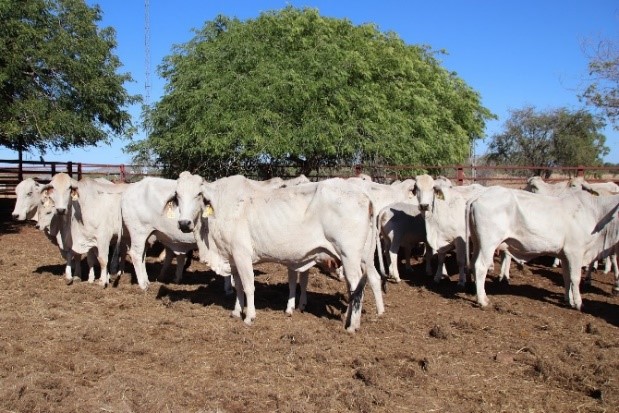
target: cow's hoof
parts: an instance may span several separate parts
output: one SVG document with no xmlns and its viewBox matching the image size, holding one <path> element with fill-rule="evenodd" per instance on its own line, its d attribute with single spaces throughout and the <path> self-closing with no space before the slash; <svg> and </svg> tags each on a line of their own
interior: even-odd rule
<svg viewBox="0 0 619 413">
<path fill-rule="evenodd" d="M 71 285 L 73 283 L 74 279 L 72 278 L 65 278 L 65 281 L 66 285 Z"/>
</svg>

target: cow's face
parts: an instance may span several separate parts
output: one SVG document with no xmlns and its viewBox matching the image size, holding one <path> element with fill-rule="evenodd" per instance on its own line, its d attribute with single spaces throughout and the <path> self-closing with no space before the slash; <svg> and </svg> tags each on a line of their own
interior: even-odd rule
<svg viewBox="0 0 619 413">
<path fill-rule="evenodd" d="M 419 208 L 422 213 L 427 212 L 431 212 L 431 207 L 433 203 L 434 191 L 434 180 L 431 176 L 427 175 L 420 175 L 415 178 L 415 185 L 414 194 L 417 198 L 419 204 Z"/>
<path fill-rule="evenodd" d="M 70 202 L 77 199 L 78 195 L 78 191 L 77 182 L 68 175 L 64 173 L 61 173 L 54 176 L 49 184 L 42 187 L 41 193 L 42 197 L 48 197 L 53 201 L 55 212 L 59 215 L 64 215 L 67 210 L 69 210 Z"/>
<path fill-rule="evenodd" d="M 38 217 L 37 224 L 35 225 L 37 229 L 45 231 L 46 233 L 50 233 L 50 229 L 55 213 L 55 206 L 51 197 L 47 195 L 42 195 L 38 209 Z"/>
<path fill-rule="evenodd" d="M 21 221 L 28 219 L 33 219 L 40 201 L 40 190 L 41 184 L 36 183 L 33 179 L 29 178 L 19 183 L 15 189 L 16 199 L 16 203 L 11 216 L 15 219 Z"/>
<path fill-rule="evenodd" d="M 178 226 L 181 231 L 187 233 L 192 232 L 206 205 L 205 204 L 202 193 L 202 187 L 203 179 L 198 175 L 193 175 L 188 172 L 182 172 L 177 181 L 176 190 L 174 196 L 174 201 L 177 204 L 179 213 Z"/>
<path fill-rule="evenodd" d="M 540 191 L 540 182 L 543 182 L 539 176 L 536 176 L 532 177 L 527 180 L 527 184 L 525 188 L 525 190 L 533 193 L 539 193 Z"/>
</svg>

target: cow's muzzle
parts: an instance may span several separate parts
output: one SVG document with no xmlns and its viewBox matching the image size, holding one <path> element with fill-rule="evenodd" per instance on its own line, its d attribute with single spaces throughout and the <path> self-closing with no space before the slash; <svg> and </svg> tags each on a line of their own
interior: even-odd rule
<svg viewBox="0 0 619 413">
<path fill-rule="evenodd" d="M 429 204 L 425 204 L 425 203 L 423 204 L 419 204 L 419 210 L 422 211 L 429 211 Z"/>
<path fill-rule="evenodd" d="M 189 220 L 179 220 L 178 223 L 178 227 L 182 232 L 187 233 L 192 231 L 193 230 L 193 226 L 191 221 Z"/>
<path fill-rule="evenodd" d="M 56 208 L 56 213 L 59 215 L 65 215 L 66 209 L 64 208 Z"/>
</svg>

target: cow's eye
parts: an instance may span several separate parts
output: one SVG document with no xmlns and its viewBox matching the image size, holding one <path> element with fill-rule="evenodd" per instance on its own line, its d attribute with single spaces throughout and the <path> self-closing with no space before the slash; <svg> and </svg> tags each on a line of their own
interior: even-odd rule
<svg viewBox="0 0 619 413">
<path fill-rule="evenodd" d="M 27 195 L 29 197 L 33 196 L 32 195 L 32 192 L 28 192 Z"/>
</svg>

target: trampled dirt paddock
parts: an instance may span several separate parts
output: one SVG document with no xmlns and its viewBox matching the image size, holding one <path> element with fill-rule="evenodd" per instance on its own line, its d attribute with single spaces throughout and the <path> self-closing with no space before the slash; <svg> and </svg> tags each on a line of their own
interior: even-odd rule
<svg viewBox="0 0 619 413">
<path fill-rule="evenodd" d="M 412 273 L 402 271 L 404 282 L 388 285 L 385 316 L 375 316 L 373 295 L 366 289 L 361 330 L 353 335 L 344 332 L 342 319 L 346 306 L 346 284 L 314 270 L 310 279 L 307 310 L 289 317 L 284 314 L 288 287 L 285 268 L 270 264 L 256 266 L 257 321 L 252 328 L 229 316 L 234 301 L 223 294 L 223 279 L 214 275 L 205 265 L 193 262 L 182 285 L 155 281 L 147 292 L 141 291 L 128 271 L 108 289 L 82 282 L 67 287 L 63 279 L 63 262 L 58 251 L 31 223 L 14 223 L 8 218 L 12 203 L 2 210 L 0 225 L 0 412 L 504 412 L 619 412 L 619 297 L 611 296 L 612 275 L 596 272 L 592 286 L 584 292 L 584 312 L 578 312 L 564 306 L 561 270 L 551 269 L 543 259 L 521 269 L 513 265 L 510 285 L 498 284 L 491 275 L 486 288 L 492 305 L 483 310 L 475 305 L 474 295 L 456 289 L 456 275 L 436 287 L 423 273 L 423 266 L 417 262 Z M 160 269 L 153 259 L 147 267 L 153 281 Z"/>
</svg>

